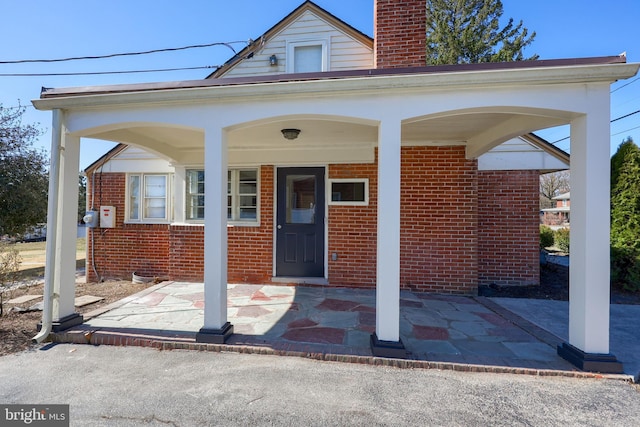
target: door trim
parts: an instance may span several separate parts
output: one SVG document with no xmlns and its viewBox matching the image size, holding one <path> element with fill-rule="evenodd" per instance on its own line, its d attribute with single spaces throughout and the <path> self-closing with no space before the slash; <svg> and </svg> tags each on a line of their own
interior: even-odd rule
<svg viewBox="0 0 640 427">
<path fill-rule="evenodd" d="M 329 168 L 327 164 L 318 165 L 318 164 L 293 165 L 289 164 L 282 164 L 280 165 L 274 165 L 273 176 L 273 208 L 272 231 L 273 246 L 272 259 L 272 276 L 271 281 L 275 283 L 288 283 L 311 284 L 324 285 L 328 284 L 328 258 L 329 242 L 328 238 L 329 232 L 329 207 L 326 192 L 329 176 Z M 278 201 L 277 192 L 278 194 L 278 184 L 277 180 L 279 168 L 295 168 L 297 167 L 304 168 L 324 168 L 325 201 L 324 234 L 324 277 L 291 277 L 277 276 L 276 266 L 277 242 Z"/>
</svg>

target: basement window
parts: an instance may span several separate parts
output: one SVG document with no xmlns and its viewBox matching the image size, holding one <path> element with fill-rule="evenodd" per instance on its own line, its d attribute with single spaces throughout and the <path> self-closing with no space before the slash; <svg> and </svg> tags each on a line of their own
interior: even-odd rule
<svg viewBox="0 0 640 427">
<path fill-rule="evenodd" d="M 369 204 L 368 193 L 368 179 L 329 179 L 330 197 L 329 205 L 341 205 L 362 206 L 366 206 Z"/>
</svg>

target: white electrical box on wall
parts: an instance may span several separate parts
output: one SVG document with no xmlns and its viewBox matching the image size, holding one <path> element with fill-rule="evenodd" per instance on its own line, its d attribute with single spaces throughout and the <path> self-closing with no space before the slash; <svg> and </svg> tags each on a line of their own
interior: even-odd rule
<svg viewBox="0 0 640 427">
<path fill-rule="evenodd" d="M 116 218 L 116 208 L 113 206 L 100 206 L 100 228 L 115 228 Z"/>
</svg>

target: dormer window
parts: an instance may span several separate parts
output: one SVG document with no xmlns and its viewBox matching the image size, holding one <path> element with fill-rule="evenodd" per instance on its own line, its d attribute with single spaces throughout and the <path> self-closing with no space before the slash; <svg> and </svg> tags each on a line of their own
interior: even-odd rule
<svg viewBox="0 0 640 427">
<path fill-rule="evenodd" d="M 328 62 L 328 42 L 325 40 L 305 40 L 303 41 L 292 41 L 287 43 L 287 72 L 292 73 L 302 73 L 328 71 L 329 67 Z"/>
</svg>

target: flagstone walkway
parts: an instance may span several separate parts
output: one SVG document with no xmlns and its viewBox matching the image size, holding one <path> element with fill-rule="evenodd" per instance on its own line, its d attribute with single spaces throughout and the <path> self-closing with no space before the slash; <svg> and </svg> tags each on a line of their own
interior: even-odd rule
<svg viewBox="0 0 640 427">
<path fill-rule="evenodd" d="M 561 340 L 485 298 L 426 294 L 401 291 L 400 334 L 408 352 L 408 359 L 530 369 L 576 371 L 575 367 L 557 355 L 556 346 Z M 260 285 L 228 285 L 228 317 L 235 329 L 227 344 L 233 346 L 254 346 L 277 350 L 344 355 L 371 356 L 370 337 L 375 329 L 375 291 L 346 288 L 312 287 L 291 287 Z M 118 344 L 117 336 L 127 336 L 149 341 L 195 343 L 195 334 L 204 324 L 204 295 L 202 283 L 168 282 L 128 298 L 115 306 L 85 315 L 85 323 L 59 334 L 57 340 L 81 342 L 78 337 L 82 335 L 91 343 L 91 337 L 104 336 L 102 342 Z"/>
</svg>

